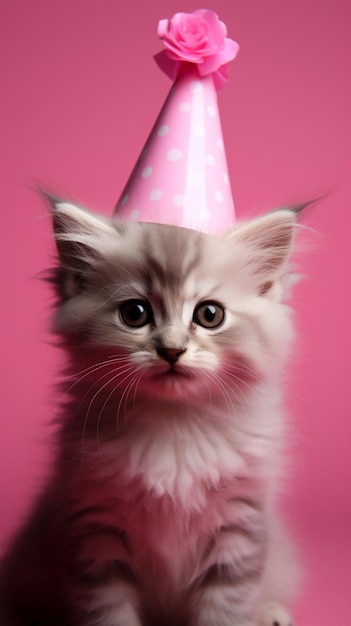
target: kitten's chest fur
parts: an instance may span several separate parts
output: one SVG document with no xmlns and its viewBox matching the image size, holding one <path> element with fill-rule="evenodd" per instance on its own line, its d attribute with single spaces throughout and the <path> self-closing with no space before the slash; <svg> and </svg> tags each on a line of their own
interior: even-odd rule
<svg viewBox="0 0 351 626">
<path fill-rule="evenodd" d="M 244 527 L 251 524 L 263 499 L 262 484 L 257 475 L 259 460 L 252 451 L 252 441 L 248 433 L 226 420 L 216 421 L 215 416 L 207 417 L 200 411 L 177 416 L 178 407 L 164 416 L 160 408 L 156 416 L 154 406 L 149 416 L 146 408 L 141 421 L 132 429 L 111 442 L 106 442 L 98 449 L 95 441 L 86 442 L 80 466 L 74 469 L 75 478 L 70 487 L 72 508 L 69 515 L 90 527 L 115 528 L 123 533 L 134 572 L 152 586 L 153 579 L 169 593 L 174 589 L 188 588 L 208 567 L 212 557 L 212 540 L 223 527 Z M 106 537 L 106 550 L 114 552 L 112 533 Z M 76 528 L 77 536 L 82 529 Z"/>
</svg>

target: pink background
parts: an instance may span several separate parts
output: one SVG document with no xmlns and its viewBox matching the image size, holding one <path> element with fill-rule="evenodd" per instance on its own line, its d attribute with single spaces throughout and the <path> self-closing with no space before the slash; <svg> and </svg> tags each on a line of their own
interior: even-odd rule
<svg viewBox="0 0 351 626">
<path fill-rule="evenodd" d="M 329 191 L 329 196 L 310 213 L 307 224 L 316 232 L 302 256 L 302 270 L 308 277 L 295 289 L 294 300 L 299 338 L 289 370 L 288 401 L 297 428 L 292 445 L 296 459 L 285 499 L 287 512 L 296 531 L 308 574 L 297 610 L 300 626 L 351 625 L 351 563 L 350 290 L 351 233 L 350 206 L 350 43 L 351 3 L 334 0 L 212 0 L 212 6 L 242 47 L 231 67 L 231 82 L 220 95 L 221 116 L 236 207 L 240 218 L 287 203 L 312 198 Z M 48 287 L 35 277 L 51 263 L 53 250 L 49 220 L 32 186 L 42 185 L 109 215 L 171 85 L 150 57 L 161 48 L 155 33 L 157 21 L 179 10 L 191 11 L 202 6 L 202 2 L 163 0 L 0 0 L 2 145 L 2 205 L 1 209 L 2 299 L 2 374 L 3 392 L 0 447 L 0 536 L 2 548 L 28 508 L 31 498 L 44 476 L 50 456 L 46 436 L 55 401 L 52 387 L 57 378 L 60 356 L 51 345 L 47 330 L 51 299 Z"/>
</svg>

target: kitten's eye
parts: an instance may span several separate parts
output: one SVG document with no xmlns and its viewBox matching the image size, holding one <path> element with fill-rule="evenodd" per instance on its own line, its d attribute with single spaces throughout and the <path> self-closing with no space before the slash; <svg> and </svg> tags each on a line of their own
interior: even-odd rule
<svg viewBox="0 0 351 626">
<path fill-rule="evenodd" d="M 120 314 L 123 321 L 127 325 L 135 328 L 139 328 L 145 326 L 153 321 L 153 315 L 152 310 L 148 302 L 141 300 L 134 299 L 125 302 L 121 305 L 120 310 Z"/>
<path fill-rule="evenodd" d="M 199 325 L 208 328 L 216 328 L 220 326 L 224 321 L 225 313 L 223 307 L 217 303 L 213 302 L 202 302 L 195 308 L 193 317 L 193 321 Z"/>
</svg>

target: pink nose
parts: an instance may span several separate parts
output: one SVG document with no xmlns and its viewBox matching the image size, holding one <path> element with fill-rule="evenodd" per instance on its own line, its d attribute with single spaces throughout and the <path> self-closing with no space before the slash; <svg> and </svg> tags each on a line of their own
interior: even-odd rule
<svg viewBox="0 0 351 626">
<path fill-rule="evenodd" d="M 172 348 L 157 348 L 157 352 L 161 358 L 165 360 L 172 365 L 178 360 L 181 355 L 185 353 L 186 349 Z"/>
</svg>

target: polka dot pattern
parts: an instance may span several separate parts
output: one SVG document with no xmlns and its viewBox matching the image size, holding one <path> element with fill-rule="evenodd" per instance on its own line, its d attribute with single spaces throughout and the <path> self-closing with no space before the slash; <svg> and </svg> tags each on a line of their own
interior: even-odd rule
<svg viewBox="0 0 351 626">
<path fill-rule="evenodd" d="M 161 189 L 153 189 L 150 194 L 150 197 L 151 201 L 156 201 L 160 200 L 163 194 L 163 193 Z"/>
<path fill-rule="evenodd" d="M 133 212 L 132 210 L 129 216 L 129 219 L 134 220 L 138 220 L 138 219 L 140 215 L 140 211 L 138 209 L 134 209 Z"/>
<path fill-rule="evenodd" d="M 167 159 L 170 161 L 177 161 L 182 158 L 182 153 L 180 149 L 176 148 L 172 148 L 172 149 L 168 151 L 167 155 Z"/>
<path fill-rule="evenodd" d="M 116 214 L 123 219 L 161 223 L 168 223 L 215 234 L 222 232 L 232 224 L 235 220 L 217 101 L 217 96 L 211 76 L 200 78 L 196 68 L 190 68 L 174 84 L 159 117 L 159 121 L 145 146 L 116 207 Z"/>
<path fill-rule="evenodd" d="M 153 171 L 151 166 L 146 166 L 142 172 L 142 177 L 145 178 L 149 178 L 147 177 L 151 176 L 152 172 Z"/>
<path fill-rule="evenodd" d="M 194 92 L 202 92 L 203 90 L 203 85 L 201 81 L 199 80 L 193 80 L 191 84 L 191 88 L 193 91 Z"/>
<path fill-rule="evenodd" d="M 191 106 L 190 102 L 182 102 L 179 108 L 182 113 L 189 113 L 191 110 Z"/>
<path fill-rule="evenodd" d="M 165 125 L 160 126 L 157 132 L 157 135 L 161 137 L 166 136 L 168 134 L 169 130 L 169 126 L 167 124 L 163 124 Z"/>
</svg>

